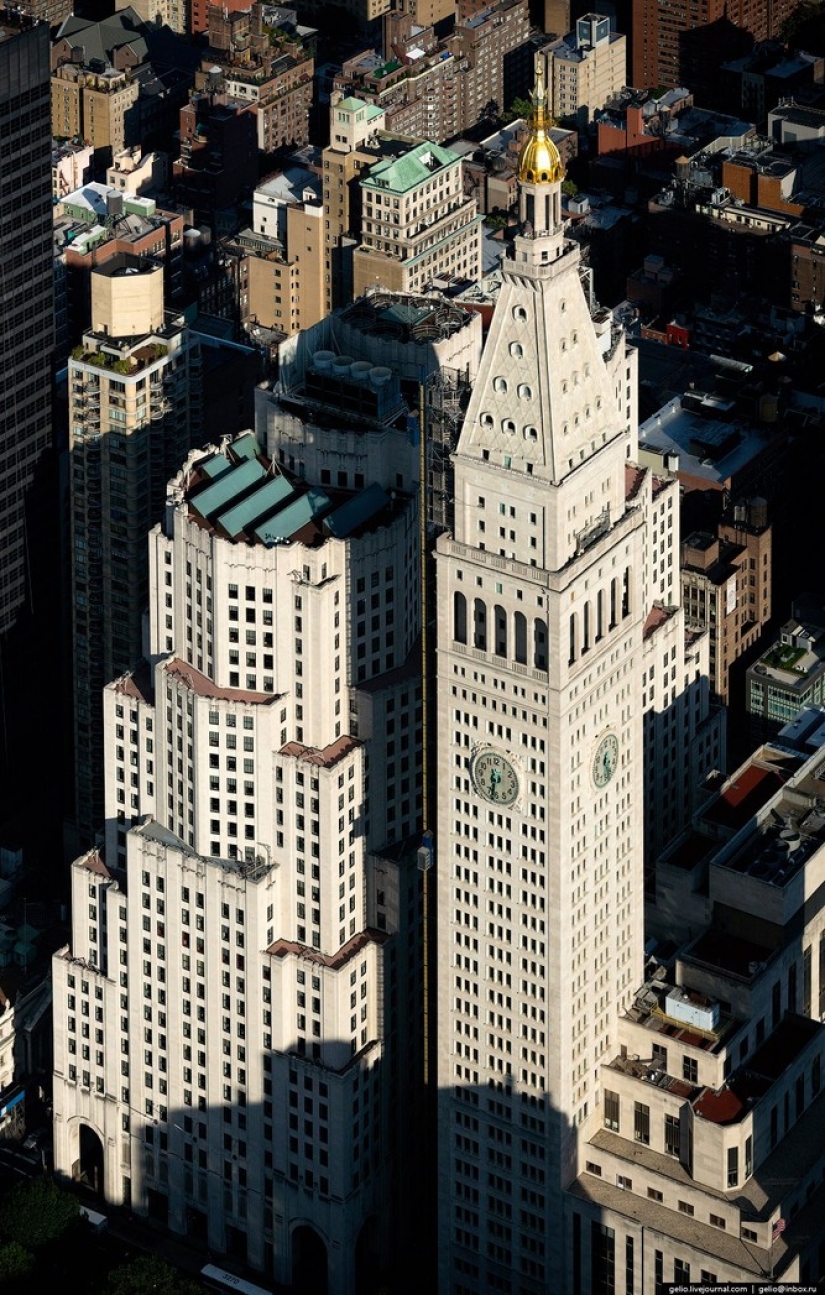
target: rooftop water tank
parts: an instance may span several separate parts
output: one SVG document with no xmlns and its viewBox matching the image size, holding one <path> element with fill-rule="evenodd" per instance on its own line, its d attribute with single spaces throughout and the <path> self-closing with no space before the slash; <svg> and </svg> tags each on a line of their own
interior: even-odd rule
<svg viewBox="0 0 825 1295">
<path fill-rule="evenodd" d="M 375 366 L 371 368 L 369 376 L 371 382 L 374 387 L 379 388 L 387 385 L 390 381 L 392 377 L 392 370 L 385 366 Z"/>
<path fill-rule="evenodd" d="M 335 357 L 334 352 L 327 350 L 319 350 L 314 353 L 312 363 L 315 370 L 324 372 L 331 370 Z"/>
</svg>

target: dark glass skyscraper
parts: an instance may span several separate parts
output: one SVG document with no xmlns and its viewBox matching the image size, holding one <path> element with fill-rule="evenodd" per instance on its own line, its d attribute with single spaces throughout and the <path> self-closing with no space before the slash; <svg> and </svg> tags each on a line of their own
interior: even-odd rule
<svg viewBox="0 0 825 1295">
<path fill-rule="evenodd" d="M 4 829 L 10 807 L 18 807 L 28 785 L 27 756 L 35 750 L 36 717 L 31 708 L 30 671 L 37 668 L 38 648 L 48 631 L 40 616 L 56 606 L 59 583 L 56 545 L 56 494 L 48 486 L 52 430 L 53 291 L 49 27 L 22 15 L 0 10 L 0 706 L 0 826 Z M 42 585 L 41 571 L 54 573 Z"/>
</svg>

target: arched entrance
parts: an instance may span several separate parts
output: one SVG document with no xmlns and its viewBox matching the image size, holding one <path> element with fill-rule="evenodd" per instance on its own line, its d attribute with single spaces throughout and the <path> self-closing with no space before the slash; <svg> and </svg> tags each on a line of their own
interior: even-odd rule
<svg viewBox="0 0 825 1295">
<path fill-rule="evenodd" d="M 101 1196 L 104 1192 L 104 1150 L 102 1140 L 93 1128 L 85 1124 L 80 1124 L 78 1145 L 79 1157 L 74 1166 L 73 1178 L 86 1184 L 90 1189 Z"/>
<path fill-rule="evenodd" d="M 355 1283 L 356 1295 L 375 1295 L 380 1286 L 380 1246 L 378 1224 L 375 1216 L 370 1216 L 363 1225 L 357 1239 L 355 1253 Z"/>
<path fill-rule="evenodd" d="M 328 1267 L 326 1246 L 320 1236 L 310 1226 L 302 1225 L 295 1229 L 292 1235 L 292 1283 L 294 1290 L 302 1295 L 328 1295 Z"/>
</svg>

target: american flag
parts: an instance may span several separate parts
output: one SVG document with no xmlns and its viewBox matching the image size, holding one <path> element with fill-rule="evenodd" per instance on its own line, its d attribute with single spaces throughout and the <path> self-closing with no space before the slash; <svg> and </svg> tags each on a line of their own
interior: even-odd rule
<svg viewBox="0 0 825 1295">
<path fill-rule="evenodd" d="M 787 1223 L 785 1219 L 780 1217 L 773 1225 L 772 1234 L 772 1240 L 776 1241 L 785 1230 L 787 1226 Z"/>
</svg>

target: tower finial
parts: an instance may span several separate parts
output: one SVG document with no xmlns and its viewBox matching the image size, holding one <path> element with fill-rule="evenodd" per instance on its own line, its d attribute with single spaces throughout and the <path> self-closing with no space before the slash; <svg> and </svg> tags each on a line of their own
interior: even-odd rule
<svg viewBox="0 0 825 1295">
<path fill-rule="evenodd" d="M 543 55 L 536 53 L 534 63 L 534 85 L 531 94 L 533 109 L 530 119 L 530 135 L 520 151 L 518 177 L 521 183 L 556 183 L 564 179 L 564 168 L 557 149 L 549 136 L 550 118 L 547 109 L 547 94 L 545 86 Z"/>
<path fill-rule="evenodd" d="M 546 128 L 547 122 L 547 97 L 544 76 L 544 59 L 541 53 L 536 52 L 534 59 L 534 85 L 531 95 L 533 106 L 533 112 L 530 123 L 533 130 Z"/>
</svg>

